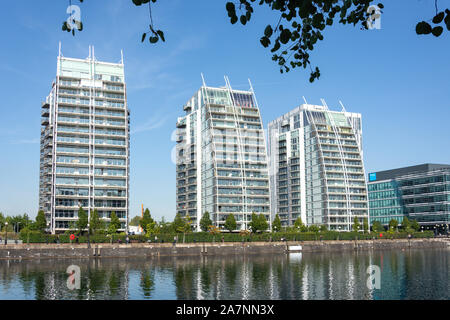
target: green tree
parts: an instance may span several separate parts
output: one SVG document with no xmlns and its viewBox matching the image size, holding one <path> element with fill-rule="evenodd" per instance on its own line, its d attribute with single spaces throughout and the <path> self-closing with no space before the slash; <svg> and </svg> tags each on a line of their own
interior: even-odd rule
<svg viewBox="0 0 450 320">
<path fill-rule="evenodd" d="M 144 233 L 147 233 L 148 230 L 147 229 L 148 225 L 152 223 L 154 221 L 150 214 L 150 212 L 148 208 L 146 208 L 144 212 L 143 216 L 140 220 L 140 224 L 139 224 L 142 229 L 143 229 Z"/>
<path fill-rule="evenodd" d="M 132 226 L 140 226 L 141 217 L 139 216 L 135 216 L 130 220 L 129 225 Z"/>
<path fill-rule="evenodd" d="M 0 231 L 2 231 L 6 221 L 5 217 L 1 211 L 0 213 Z"/>
<path fill-rule="evenodd" d="M 369 225 L 368 218 L 364 218 L 363 223 L 363 227 L 364 233 L 367 233 L 369 230 Z"/>
<path fill-rule="evenodd" d="M 147 225 L 147 229 L 146 235 L 150 236 L 151 235 L 160 233 L 160 227 L 156 221 L 153 221 Z"/>
<path fill-rule="evenodd" d="M 250 230 L 254 233 L 256 233 L 259 229 L 259 219 L 257 215 L 253 212 L 251 217 L 251 221 L 248 225 Z"/>
<path fill-rule="evenodd" d="M 187 214 L 183 219 L 185 223 L 185 233 L 189 233 L 192 232 L 192 220 L 189 214 Z"/>
<path fill-rule="evenodd" d="M 209 226 L 213 225 L 212 224 L 212 219 L 211 221 L 209 213 L 207 210 L 203 215 L 200 220 L 200 226 L 201 230 L 205 232 L 208 231 Z"/>
<path fill-rule="evenodd" d="M 316 225 L 312 225 L 310 226 L 309 226 L 308 230 L 311 232 L 315 232 L 315 233 L 319 232 L 319 227 Z"/>
<path fill-rule="evenodd" d="M 88 222 L 88 215 L 85 210 L 81 207 L 80 207 L 78 211 L 78 219 L 76 223 L 76 228 L 78 229 L 78 233 L 80 234 L 87 228 Z"/>
<path fill-rule="evenodd" d="M 261 231 L 265 231 L 269 228 L 269 224 L 267 220 L 265 215 L 261 213 L 259 216 L 260 225 Z"/>
<path fill-rule="evenodd" d="M 39 210 L 37 216 L 36 215 L 35 229 L 41 232 L 45 232 L 47 227 L 47 223 L 44 211 L 43 210 Z"/>
<path fill-rule="evenodd" d="M 308 231 L 308 227 L 305 225 L 300 217 L 299 217 L 295 220 L 294 225 L 294 227 L 296 231 L 302 232 L 306 232 Z"/>
<path fill-rule="evenodd" d="M 172 224 L 173 231 L 177 233 L 185 233 L 186 231 L 186 222 L 181 217 L 179 213 L 177 213 Z"/>
<path fill-rule="evenodd" d="M 237 228 L 237 224 L 235 218 L 233 214 L 229 214 L 226 219 L 224 226 L 229 232 L 231 232 Z"/>
<path fill-rule="evenodd" d="M 108 228 L 108 233 L 112 235 L 113 234 L 118 233 L 116 232 L 120 229 L 121 225 L 120 221 L 115 212 L 112 212 L 110 218 L 110 222 Z"/>
<path fill-rule="evenodd" d="M 408 231 L 411 227 L 411 223 L 407 217 L 405 217 L 407 216 L 403 217 L 402 224 L 402 228 L 406 231 Z"/>
<path fill-rule="evenodd" d="M 266 7 L 278 13 L 280 17 L 278 20 L 273 21 L 264 28 L 263 35 L 260 39 L 261 45 L 272 53 L 272 59 L 280 68 L 280 73 L 287 72 L 297 67 L 310 70 L 310 83 L 320 77 L 320 71 L 318 67 L 311 67 L 310 55 L 318 42 L 324 40 L 325 29 L 331 29 L 334 24 L 338 24 L 358 26 L 362 29 L 370 29 L 375 18 L 379 16 L 384 8 L 383 4 L 373 0 L 264 0 L 259 1 L 251 0 L 241 0 L 236 4 L 227 0 L 225 7 L 231 24 L 239 23 L 244 26 L 249 23 L 255 11 L 255 6 Z M 445 27 L 450 31 L 450 9 L 444 9 L 438 10 L 438 0 L 435 0 L 435 10 L 434 17 L 428 16 L 416 24 L 415 31 L 417 35 L 433 35 L 438 38 L 443 32 Z M 165 38 L 164 32 L 156 27 L 153 22 L 153 15 L 150 14 L 149 28 L 142 35 L 140 39 L 143 43 L 147 38 L 152 45 L 160 40 L 164 42 Z M 132 0 L 133 4 L 137 6 L 148 5 L 151 14 L 151 4 L 158 0 Z M 75 30 L 64 20 L 62 30 L 75 34 Z M 79 32 L 83 29 L 82 21 L 75 21 Z"/>
<path fill-rule="evenodd" d="M 353 223 L 352 228 L 354 232 L 358 232 L 360 227 L 360 223 L 358 218 L 356 217 L 354 217 L 354 219 Z"/>
<path fill-rule="evenodd" d="M 396 229 L 398 226 L 398 221 L 395 219 L 391 219 L 389 222 L 389 230 L 392 232 L 396 231 Z"/>
<path fill-rule="evenodd" d="M 411 228 L 417 232 L 418 230 L 419 232 L 420 227 L 419 222 L 418 224 L 417 219 L 416 221 L 415 219 L 411 221 Z"/>
<path fill-rule="evenodd" d="M 100 231 L 104 229 L 104 224 L 103 220 L 100 219 L 97 209 L 94 209 L 91 214 L 89 223 L 90 231 L 93 234 L 95 234 Z"/>
<path fill-rule="evenodd" d="M 277 232 L 281 231 L 282 226 L 280 218 L 278 214 L 277 213 L 272 223 L 272 228 L 273 232 Z"/>
<path fill-rule="evenodd" d="M 324 232 L 328 231 L 328 228 L 326 224 L 324 224 L 320 226 L 320 232 Z"/>
<path fill-rule="evenodd" d="M 380 221 L 376 220 L 374 220 L 372 224 L 372 228 L 373 232 L 380 232 L 384 231 L 384 229 Z"/>
<path fill-rule="evenodd" d="M 253 233 L 255 233 L 259 231 L 264 231 L 268 229 L 268 224 L 266 219 L 264 215 L 263 214 L 257 215 L 257 214 L 253 212 L 252 215 L 252 219 L 250 223 L 249 222 L 249 227 Z"/>
</svg>

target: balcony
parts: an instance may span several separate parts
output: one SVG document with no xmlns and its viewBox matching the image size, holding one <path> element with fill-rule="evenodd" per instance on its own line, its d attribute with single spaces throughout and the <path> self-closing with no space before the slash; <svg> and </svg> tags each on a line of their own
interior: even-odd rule
<svg viewBox="0 0 450 320">
<path fill-rule="evenodd" d="M 43 117 L 41 121 L 41 125 L 44 125 L 45 126 L 49 124 L 49 118 L 47 117 Z"/>
<path fill-rule="evenodd" d="M 189 105 L 184 105 L 183 108 L 184 111 L 188 112 L 192 110 L 192 107 Z"/>
<path fill-rule="evenodd" d="M 49 109 L 47 108 L 43 108 L 41 111 L 41 116 L 44 117 L 48 117 L 49 115 Z"/>
<path fill-rule="evenodd" d="M 177 128 L 186 128 L 186 123 L 185 119 L 181 119 L 183 120 L 179 120 L 176 125 Z"/>
</svg>

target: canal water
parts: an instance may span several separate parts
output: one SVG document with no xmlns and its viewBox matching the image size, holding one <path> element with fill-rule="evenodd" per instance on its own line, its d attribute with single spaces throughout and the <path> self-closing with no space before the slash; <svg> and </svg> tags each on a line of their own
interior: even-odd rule
<svg viewBox="0 0 450 320">
<path fill-rule="evenodd" d="M 375 300 L 394 299 L 450 299 L 450 249 L 410 249 L 402 250 L 331 253 L 303 253 L 255 256 L 177 257 L 131 259 L 119 258 L 0 261 L 0 300 L 11 299 L 215 299 L 221 300 L 232 299 L 296 299 L 371 299 Z M 69 290 L 67 269 L 71 264 L 79 267 L 80 281 L 69 281 L 69 285 L 75 288 Z"/>
</svg>

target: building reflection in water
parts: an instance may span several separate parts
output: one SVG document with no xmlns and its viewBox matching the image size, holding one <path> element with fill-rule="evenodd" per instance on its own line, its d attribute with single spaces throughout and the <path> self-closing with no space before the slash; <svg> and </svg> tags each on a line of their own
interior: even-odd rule
<svg viewBox="0 0 450 320">
<path fill-rule="evenodd" d="M 0 299 L 199 299 L 236 300 L 257 299 L 376 299 L 450 299 L 449 267 L 450 250 L 440 250 L 420 250 L 326 253 L 299 253 L 287 255 L 232 256 L 172 257 L 150 259 L 106 259 L 0 261 Z M 79 290 L 69 290 L 66 285 L 67 278 L 66 268 L 73 264 L 81 267 L 81 286 Z M 369 289 L 366 284 L 368 276 L 366 272 L 369 265 L 378 265 L 381 270 L 381 289 Z"/>
</svg>

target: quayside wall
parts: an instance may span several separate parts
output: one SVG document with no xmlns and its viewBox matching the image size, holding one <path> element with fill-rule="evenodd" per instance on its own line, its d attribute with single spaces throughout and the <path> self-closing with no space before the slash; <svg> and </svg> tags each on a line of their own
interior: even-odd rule
<svg viewBox="0 0 450 320">
<path fill-rule="evenodd" d="M 202 256 L 239 255 L 284 254 L 291 252 L 338 252 L 356 250 L 422 249 L 433 248 L 450 248 L 450 239 L 417 239 L 405 240 L 387 240 L 329 241 L 310 241 L 302 242 L 298 241 L 278 242 L 250 242 L 240 243 L 236 242 L 214 243 L 193 243 L 185 244 L 179 243 L 175 245 L 171 243 L 144 243 L 122 244 L 91 244 L 89 249 L 88 244 L 13 244 L 0 246 L 0 259 L 41 259 L 64 258 L 90 258 L 94 257 L 103 258 L 126 257 L 190 256 Z"/>
</svg>

